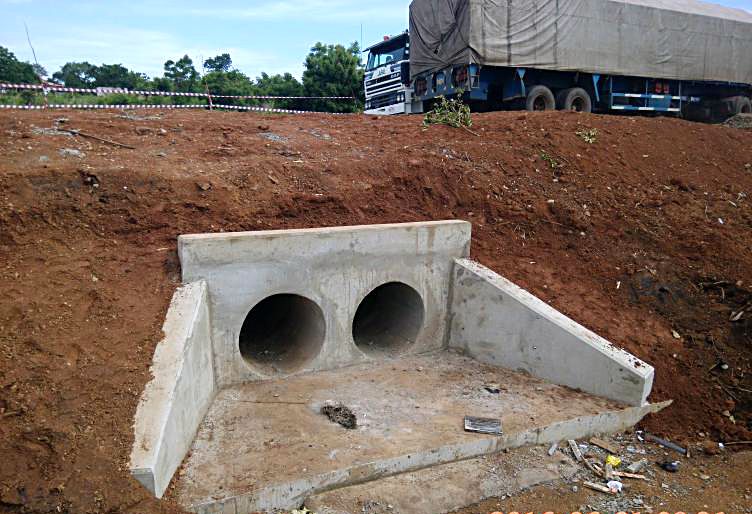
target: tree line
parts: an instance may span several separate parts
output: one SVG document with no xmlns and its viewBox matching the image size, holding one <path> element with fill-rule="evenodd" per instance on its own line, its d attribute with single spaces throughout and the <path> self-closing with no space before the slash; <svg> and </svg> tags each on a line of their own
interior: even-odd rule
<svg viewBox="0 0 752 514">
<path fill-rule="evenodd" d="M 339 112 L 354 112 L 362 108 L 363 98 L 363 70 L 360 60 L 360 49 L 358 43 L 352 43 L 349 47 L 316 43 L 311 49 L 305 60 L 302 82 L 289 73 L 270 75 L 264 72 L 254 80 L 235 68 L 230 54 L 226 53 L 207 59 L 200 66 L 200 72 L 189 55 L 164 62 L 162 77 L 152 77 L 133 71 L 120 64 L 108 64 L 94 65 L 88 62 L 68 62 L 51 76 L 51 82 L 68 87 L 81 88 L 94 88 L 103 87 L 150 91 L 205 93 L 209 91 L 212 95 L 255 96 L 339 96 L 353 97 L 357 100 L 280 100 L 266 101 L 223 98 L 215 100 L 215 103 L 238 105 L 268 105 L 279 108 Z M 12 52 L 0 45 L 0 82 L 27 84 L 39 84 L 48 73 L 41 66 L 18 60 Z M 188 99 L 175 96 L 167 101 L 184 104 Z"/>
</svg>

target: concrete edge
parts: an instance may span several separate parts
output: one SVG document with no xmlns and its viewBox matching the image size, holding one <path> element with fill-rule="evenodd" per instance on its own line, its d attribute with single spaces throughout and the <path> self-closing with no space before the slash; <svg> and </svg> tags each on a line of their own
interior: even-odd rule
<svg viewBox="0 0 752 514">
<path fill-rule="evenodd" d="M 151 368 L 152 378 L 142 393 L 134 419 L 134 441 L 130 458 L 130 471 L 132 476 L 157 497 L 161 498 L 171 479 L 190 447 L 193 438 L 186 439 L 175 432 L 174 427 L 185 420 L 183 416 L 179 421 L 173 418 L 178 416 L 176 405 L 183 389 L 192 385 L 180 379 L 194 363 L 190 362 L 196 346 L 205 345 L 207 351 L 211 352 L 208 313 L 207 287 L 205 282 L 199 281 L 181 287 L 174 293 L 163 326 L 164 338 L 156 347 Z M 199 416 L 194 416 L 195 426 L 182 428 L 194 435 L 211 401 L 203 405 L 190 406 Z M 207 370 L 211 375 L 211 396 L 213 399 L 214 385 L 213 370 L 211 366 Z"/>
<path fill-rule="evenodd" d="M 439 220 L 433 221 L 381 224 L 376 224 L 345 226 L 322 227 L 298 229 L 283 229 L 237 232 L 231 232 L 179 235 L 178 241 L 190 242 L 220 240 L 225 241 L 234 239 L 257 238 L 266 238 L 282 236 L 289 237 L 312 235 L 326 235 L 344 233 L 355 233 L 373 231 L 386 231 L 398 228 L 406 229 L 458 225 L 470 225 L 468 221 L 458 220 Z"/>
<path fill-rule="evenodd" d="M 647 399 L 652 389 L 655 371 L 653 367 L 625 350 L 617 347 L 602 337 L 573 320 L 522 288 L 477 262 L 467 259 L 455 259 L 455 283 L 462 270 L 472 273 L 497 290 L 500 298 L 507 297 L 529 312 L 537 323 L 544 321 L 553 329 L 577 342 L 581 347 L 578 351 L 587 348 L 591 355 L 584 354 L 580 356 L 586 360 L 593 355 L 599 355 L 623 376 L 618 381 L 615 375 L 599 377 L 598 388 L 591 387 L 587 378 L 594 378 L 599 370 L 583 361 L 581 366 L 570 369 L 558 360 L 552 364 L 556 369 L 556 376 L 545 372 L 542 359 L 552 360 L 552 355 L 537 356 L 540 369 L 524 369 L 533 375 L 543 379 L 631 405 L 642 405 L 647 403 Z M 501 361 L 492 363 L 515 369 L 518 367 L 503 359 L 504 352 L 510 354 L 515 351 L 500 341 L 493 341 L 502 355 Z M 456 313 L 460 307 L 456 304 L 451 308 L 453 325 Z M 517 328 L 523 332 L 530 331 L 532 324 Z M 570 347 L 560 346 L 561 351 L 575 351 Z M 504 308 L 502 301 L 498 308 Z"/>
<path fill-rule="evenodd" d="M 181 265 L 183 283 L 204 279 L 207 268 L 244 263 L 266 262 L 272 260 L 328 260 L 338 253 L 349 255 L 358 254 L 357 240 L 369 242 L 394 253 L 409 251 L 420 254 L 433 254 L 450 253 L 452 257 L 468 257 L 470 250 L 471 223 L 459 220 L 301 229 L 183 235 L 178 236 L 178 254 Z M 396 230 L 413 237 L 393 237 L 388 233 Z M 330 245 L 320 244 L 325 240 L 331 241 Z M 382 246 L 386 237 L 390 245 Z M 314 251 L 317 246 L 323 250 Z"/>
<path fill-rule="evenodd" d="M 250 493 L 213 502 L 191 505 L 188 509 L 198 514 L 217 514 L 229 512 L 243 514 L 276 509 L 289 510 L 301 506 L 308 496 L 340 488 L 364 483 L 395 475 L 435 466 L 488 455 L 523 446 L 542 445 L 569 439 L 582 439 L 597 434 L 608 434 L 618 432 L 635 425 L 647 415 L 656 413 L 671 405 L 672 400 L 656 404 L 649 404 L 575 418 L 498 437 L 479 436 L 475 441 L 436 448 L 422 452 L 381 460 L 269 487 Z"/>
<path fill-rule="evenodd" d="M 454 265 L 450 273 L 450 278 L 448 282 L 448 292 L 446 302 L 446 319 L 442 342 L 442 348 L 449 348 L 451 337 L 451 331 L 453 316 L 452 308 L 454 301 L 455 288 L 454 271 Z M 470 246 L 469 242 L 472 241 L 472 225 L 468 223 L 468 244 L 465 253 L 462 257 L 466 258 L 470 258 Z"/>
</svg>

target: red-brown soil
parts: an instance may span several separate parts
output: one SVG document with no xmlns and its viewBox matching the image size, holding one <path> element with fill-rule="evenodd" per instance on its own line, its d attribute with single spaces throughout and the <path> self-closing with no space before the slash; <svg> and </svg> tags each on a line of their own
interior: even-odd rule
<svg viewBox="0 0 752 514">
<path fill-rule="evenodd" d="M 326 226 L 459 218 L 473 222 L 473 257 L 526 288 L 580 322 L 657 367 L 652 400 L 675 399 L 675 405 L 645 423 L 645 428 L 682 442 L 750 440 L 752 413 L 752 311 L 731 322 L 730 318 L 752 300 L 752 132 L 662 118 L 604 117 L 574 114 L 498 113 L 474 116 L 474 133 L 446 127 L 421 128 L 421 117 L 377 119 L 361 116 L 258 116 L 245 113 L 169 112 L 154 120 L 125 119 L 116 112 L 55 112 L 0 113 L 0 333 L 0 509 L 12 512 L 159 512 L 177 508 L 152 500 L 127 474 L 133 417 L 171 295 L 180 280 L 175 238 L 184 233 Z M 59 116 L 70 118 L 64 126 L 137 147 L 133 151 L 90 139 L 36 133 L 32 126 L 50 128 Z M 576 131 L 597 128 L 597 141 L 589 145 Z M 62 148 L 80 149 L 86 157 L 61 156 Z"/>
</svg>

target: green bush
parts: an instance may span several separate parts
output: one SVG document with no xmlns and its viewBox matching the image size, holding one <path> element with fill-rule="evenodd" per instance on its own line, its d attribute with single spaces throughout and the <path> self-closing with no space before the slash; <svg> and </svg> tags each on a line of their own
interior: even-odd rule
<svg viewBox="0 0 752 514">
<path fill-rule="evenodd" d="M 428 126 L 434 124 L 442 124 L 457 128 L 469 128 L 473 125 L 469 106 L 464 103 L 461 98 L 461 90 L 455 98 L 451 99 L 441 96 L 438 98 L 439 102 L 429 111 L 425 115 L 423 125 Z"/>
</svg>

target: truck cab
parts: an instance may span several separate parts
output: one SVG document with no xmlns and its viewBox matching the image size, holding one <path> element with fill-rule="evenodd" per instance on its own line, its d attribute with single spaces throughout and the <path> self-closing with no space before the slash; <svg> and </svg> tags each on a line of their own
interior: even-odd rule
<svg viewBox="0 0 752 514">
<path fill-rule="evenodd" d="M 415 112 L 412 100 L 412 89 L 410 85 L 410 47 L 408 31 L 396 36 L 383 38 L 384 40 L 366 49 L 368 56 L 365 73 L 365 114 L 385 115 L 402 114 Z"/>
</svg>

